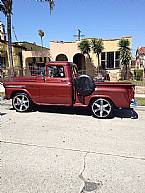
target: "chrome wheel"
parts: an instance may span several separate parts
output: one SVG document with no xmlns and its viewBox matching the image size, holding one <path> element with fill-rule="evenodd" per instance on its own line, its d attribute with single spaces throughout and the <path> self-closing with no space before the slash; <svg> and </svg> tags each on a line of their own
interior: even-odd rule
<svg viewBox="0 0 145 193">
<path fill-rule="evenodd" d="M 93 101 L 91 106 L 92 110 L 94 116 L 100 118 L 107 118 L 111 115 L 112 111 L 112 106 L 111 102 L 106 99 L 100 98 L 101 99 L 97 99 Z"/>
<path fill-rule="evenodd" d="M 12 104 L 15 110 L 20 112 L 24 112 L 29 110 L 30 108 L 30 100 L 28 96 L 24 93 L 20 93 L 18 94 L 17 94 L 13 97 L 12 102 Z"/>
</svg>

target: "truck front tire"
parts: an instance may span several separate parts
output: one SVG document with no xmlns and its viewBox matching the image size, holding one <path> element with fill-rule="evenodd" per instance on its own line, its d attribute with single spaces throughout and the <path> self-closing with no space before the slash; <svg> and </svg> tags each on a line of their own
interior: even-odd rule
<svg viewBox="0 0 145 193">
<path fill-rule="evenodd" d="M 32 106 L 32 102 L 30 98 L 27 94 L 23 93 L 17 93 L 13 96 L 12 101 L 12 105 L 15 110 L 19 112 L 25 112 L 30 111 Z"/>
</svg>

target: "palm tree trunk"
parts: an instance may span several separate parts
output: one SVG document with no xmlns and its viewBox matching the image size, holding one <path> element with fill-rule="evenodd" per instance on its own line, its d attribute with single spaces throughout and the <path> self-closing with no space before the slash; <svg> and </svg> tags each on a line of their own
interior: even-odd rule
<svg viewBox="0 0 145 193">
<path fill-rule="evenodd" d="M 8 42 L 8 51 L 9 59 L 10 73 L 11 78 L 14 74 L 13 63 L 13 61 L 12 48 L 12 44 L 11 29 L 11 13 L 7 13 L 7 28 Z"/>
<path fill-rule="evenodd" d="M 41 49 L 42 61 L 44 60 L 43 53 L 43 40 L 41 35 L 40 39 L 41 37 Z"/>
<path fill-rule="evenodd" d="M 98 74 L 100 71 L 100 61 L 99 54 L 97 52 L 98 64 Z"/>
<path fill-rule="evenodd" d="M 130 65 L 126 64 L 126 78 L 125 76 L 126 80 L 129 80 L 131 78 L 129 77 L 130 71 L 129 66 Z"/>
<path fill-rule="evenodd" d="M 41 36 L 41 47 L 43 47 L 43 40 Z"/>
</svg>

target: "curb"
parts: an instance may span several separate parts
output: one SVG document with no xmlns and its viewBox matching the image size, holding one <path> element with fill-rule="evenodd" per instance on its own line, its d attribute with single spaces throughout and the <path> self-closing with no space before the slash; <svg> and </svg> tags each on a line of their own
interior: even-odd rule
<svg viewBox="0 0 145 193">
<path fill-rule="evenodd" d="M 136 110 L 145 111 L 145 106 L 138 106 L 133 109 Z"/>
</svg>

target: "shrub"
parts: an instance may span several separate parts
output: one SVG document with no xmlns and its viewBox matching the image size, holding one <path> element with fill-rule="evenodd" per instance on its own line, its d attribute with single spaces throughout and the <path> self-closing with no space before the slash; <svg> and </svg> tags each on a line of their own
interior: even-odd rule
<svg viewBox="0 0 145 193">
<path fill-rule="evenodd" d="M 134 76 L 136 80 L 142 80 L 143 78 L 143 69 L 135 69 L 134 72 Z"/>
</svg>

